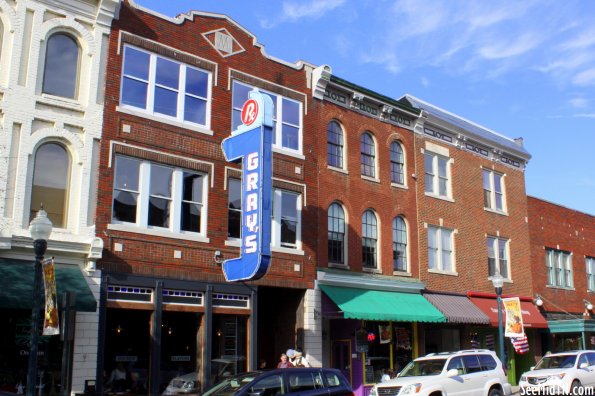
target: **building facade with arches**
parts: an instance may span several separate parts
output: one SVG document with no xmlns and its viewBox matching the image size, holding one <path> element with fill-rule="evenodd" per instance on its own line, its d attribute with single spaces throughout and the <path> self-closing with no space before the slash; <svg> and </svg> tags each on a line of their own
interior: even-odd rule
<svg viewBox="0 0 595 396">
<path fill-rule="evenodd" d="M 66 292 L 74 292 L 69 323 L 73 333 L 64 341 L 58 336 L 42 336 L 40 340 L 37 384 L 44 394 L 64 390 L 83 391 L 84 380 L 96 377 L 98 312 L 96 302 L 99 290 L 100 274 L 94 267 L 102 252 L 102 242 L 95 234 L 95 213 L 100 141 L 103 121 L 105 66 L 111 22 L 119 7 L 119 0 L 76 1 L 0 1 L 0 272 L 2 279 L 0 310 L 7 321 L 2 330 L 0 383 L 16 392 L 19 383 L 24 386 L 27 367 L 32 300 L 34 252 L 28 226 L 42 205 L 53 225 L 45 257 L 54 257 L 58 287 L 58 304 Z"/>
</svg>

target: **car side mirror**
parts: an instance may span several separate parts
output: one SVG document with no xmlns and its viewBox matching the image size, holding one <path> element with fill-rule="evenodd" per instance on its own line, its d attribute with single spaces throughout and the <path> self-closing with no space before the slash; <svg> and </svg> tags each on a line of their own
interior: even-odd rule
<svg viewBox="0 0 595 396">
<path fill-rule="evenodd" d="M 582 363 L 580 363 L 579 368 L 582 369 L 586 368 L 588 367 L 588 363 L 584 362 Z"/>
<path fill-rule="evenodd" d="M 449 377 L 455 377 L 459 375 L 459 373 L 457 369 L 455 368 L 451 369 L 449 369 L 446 374 L 448 378 Z"/>
</svg>

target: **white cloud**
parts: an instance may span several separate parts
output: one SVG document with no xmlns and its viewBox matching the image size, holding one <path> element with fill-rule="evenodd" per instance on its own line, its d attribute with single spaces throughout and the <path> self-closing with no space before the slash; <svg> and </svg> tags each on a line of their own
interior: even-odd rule
<svg viewBox="0 0 595 396">
<path fill-rule="evenodd" d="M 324 15 L 326 12 L 331 11 L 338 7 L 342 6 L 345 2 L 345 0 L 314 0 L 309 2 L 297 1 L 283 1 L 283 18 L 287 20 L 294 21 L 303 18 L 318 18 Z"/>
<path fill-rule="evenodd" d="M 428 78 L 422 76 L 421 78 L 421 82 L 422 86 L 426 87 L 430 86 L 430 82 Z"/>
<path fill-rule="evenodd" d="M 595 113 L 578 113 L 573 116 L 573 117 L 578 118 L 591 118 L 595 119 Z"/>
<path fill-rule="evenodd" d="M 586 70 L 575 75 L 572 81 L 574 84 L 579 85 L 595 85 L 595 68 L 591 68 L 591 69 Z"/>
<path fill-rule="evenodd" d="M 584 108 L 588 106 L 588 100 L 584 98 L 580 97 L 576 97 L 569 100 L 569 104 L 574 108 Z"/>
<path fill-rule="evenodd" d="M 497 42 L 493 42 L 479 49 L 479 54 L 486 59 L 498 59 L 512 57 L 521 55 L 534 49 L 540 44 L 540 38 L 533 34 L 528 33 L 519 37 L 507 39 Z"/>
</svg>

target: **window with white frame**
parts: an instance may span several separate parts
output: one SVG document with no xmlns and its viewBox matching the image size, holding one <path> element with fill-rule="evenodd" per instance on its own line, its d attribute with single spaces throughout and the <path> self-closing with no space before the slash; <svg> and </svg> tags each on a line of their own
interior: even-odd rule
<svg viewBox="0 0 595 396">
<path fill-rule="evenodd" d="M 442 197 L 450 197 L 450 179 L 449 158 L 433 153 L 429 151 L 425 151 L 424 155 L 425 173 L 425 192 L 434 195 Z"/>
<path fill-rule="evenodd" d="M 123 107 L 131 107 L 165 119 L 192 124 L 207 128 L 210 126 L 211 86 L 212 73 L 136 48 L 127 45 L 124 49 L 124 54 L 120 102 Z"/>
<path fill-rule="evenodd" d="M 376 159 L 375 150 L 375 144 L 373 139 L 371 135 L 366 132 L 361 135 L 360 140 L 360 148 L 361 170 L 361 174 L 368 177 L 375 178 L 376 175 L 375 170 L 375 163 Z"/>
<path fill-rule="evenodd" d="M 377 219 L 375 213 L 371 210 L 367 210 L 363 213 L 362 220 L 362 252 L 363 268 L 372 269 L 377 269 L 378 257 L 378 240 Z"/>
<path fill-rule="evenodd" d="M 241 180 L 229 177 L 227 186 L 228 192 L 228 238 L 232 238 L 236 239 L 241 237 L 241 220 L 242 212 L 241 189 Z"/>
<path fill-rule="evenodd" d="M 453 230 L 441 227 L 432 226 L 428 226 L 428 269 L 446 272 L 454 272 L 453 236 Z"/>
<path fill-rule="evenodd" d="M 272 230 L 272 246 L 293 249 L 301 249 L 301 194 L 279 189 L 274 189 L 273 198 L 273 208 L 272 215 L 273 219 Z"/>
<path fill-rule="evenodd" d="M 407 230 L 405 221 L 402 216 L 398 216 L 393 219 L 392 229 L 393 241 L 393 271 L 408 272 L 407 247 Z"/>
<path fill-rule="evenodd" d="M 52 35 L 48 38 L 46 48 L 43 81 L 42 92 L 52 95 L 68 98 L 75 99 L 78 94 L 79 71 L 80 65 L 80 48 L 77 41 L 70 35 L 65 33 L 60 32 Z"/>
<path fill-rule="evenodd" d="M 241 110 L 243 105 L 249 98 L 249 92 L 255 89 L 271 98 L 273 103 L 273 146 L 282 149 L 292 151 L 298 153 L 302 153 L 302 106 L 301 102 L 236 81 L 233 81 L 232 116 L 232 131 L 242 124 L 241 119 Z"/>
<path fill-rule="evenodd" d="M 405 175 L 404 166 L 404 157 L 402 145 L 399 142 L 395 141 L 390 144 L 390 160 L 391 182 L 394 183 L 404 185 L 404 173 Z"/>
<path fill-rule="evenodd" d="M 71 168 L 71 163 L 70 156 L 63 145 L 53 142 L 48 142 L 39 146 L 35 153 L 32 188 L 31 189 L 30 216 L 31 221 L 35 217 L 42 205 L 54 227 L 59 228 L 65 228 L 67 223 L 68 198 Z"/>
<path fill-rule="evenodd" d="M 504 192 L 503 179 L 503 175 L 488 169 L 483 169 L 484 207 L 490 209 L 500 211 L 505 211 Z"/>
<path fill-rule="evenodd" d="M 546 248 L 546 255 L 547 285 L 556 287 L 567 288 L 573 288 L 572 269 L 572 257 L 571 253 L 556 249 Z"/>
<path fill-rule="evenodd" d="M 328 212 L 328 262 L 333 264 L 344 265 L 346 264 L 345 259 L 345 238 L 346 234 L 345 215 L 343 208 L 339 203 L 335 202 L 330 205 Z"/>
<path fill-rule="evenodd" d="M 165 229 L 177 233 L 195 233 L 206 236 L 206 200 L 208 184 L 208 178 L 206 174 L 158 164 L 135 158 L 118 155 L 115 159 L 115 170 L 113 196 L 113 207 L 112 222 L 133 224 L 142 228 Z"/>
<path fill-rule="evenodd" d="M 332 167 L 343 169 L 344 167 L 343 162 L 343 152 L 344 146 L 343 135 L 343 131 L 339 123 L 335 121 L 331 121 L 327 127 L 327 155 L 328 165 Z"/>
<path fill-rule="evenodd" d="M 587 283 L 587 287 L 588 291 L 595 292 L 595 257 L 588 257 L 587 255 L 586 260 L 586 265 Z"/>
<path fill-rule="evenodd" d="M 489 276 L 493 276 L 498 271 L 504 279 L 510 279 L 509 272 L 508 247 L 508 240 L 500 238 L 488 236 L 487 241 L 488 269 Z"/>
</svg>

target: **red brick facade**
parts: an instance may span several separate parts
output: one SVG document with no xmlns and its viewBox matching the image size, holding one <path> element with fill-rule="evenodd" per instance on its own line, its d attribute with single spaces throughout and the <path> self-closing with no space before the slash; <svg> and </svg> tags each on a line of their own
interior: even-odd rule
<svg viewBox="0 0 595 396">
<path fill-rule="evenodd" d="M 224 258 L 239 257 L 239 248 L 225 245 L 227 237 L 227 203 L 226 176 L 239 166 L 225 162 L 220 146 L 222 140 L 230 135 L 231 127 L 231 77 L 295 98 L 303 103 L 303 111 L 307 112 L 309 103 L 304 65 L 294 67 L 266 57 L 253 36 L 226 17 L 194 14 L 192 18 L 179 23 L 154 16 L 123 3 L 118 20 L 114 21 L 112 28 L 107 73 L 104 128 L 101 153 L 99 195 L 97 211 L 97 234 L 104 239 L 106 250 L 100 264 L 103 269 L 110 271 L 183 279 L 199 279 L 207 281 L 224 281 L 221 269 L 214 259 L 214 252 L 220 250 Z M 159 163 L 206 171 L 209 178 L 207 232 L 208 242 L 198 242 L 172 237 L 122 231 L 109 228 L 112 216 L 113 166 L 114 154 L 119 151 Z M 126 43 L 213 72 L 211 119 L 211 135 L 119 111 L 123 47 Z M 300 158 L 275 153 L 274 158 L 275 185 L 299 189 L 303 193 L 302 224 L 303 255 L 274 253 L 270 272 L 259 284 L 305 289 L 313 286 L 316 249 L 315 227 L 309 226 L 316 223 L 316 169 L 314 164 Z M 224 58 L 210 43 L 203 34 L 224 29 L 235 39 L 233 51 L 243 47 L 244 51 Z M 303 152 L 308 154 L 317 143 L 315 136 L 310 133 L 304 116 Z M 115 251 L 114 244 L 121 244 L 123 250 Z M 181 258 L 174 258 L 174 251 L 181 251 Z"/>
<path fill-rule="evenodd" d="M 531 268 L 535 293 L 539 293 L 544 299 L 543 309 L 547 312 L 567 312 L 581 316 L 585 311 L 584 298 L 595 304 L 595 292 L 588 290 L 587 284 L 586 257 L 595 258 L 595 217 L 590 215 L 533 197 L 528 196 L 529 229 L 531 240 Z M 573 287 L 568 289 L 557 287 L 548 286 L 546 266 L 546 249 L 553 249 L 570 253 L 572 261 Z"/>
</svg>

